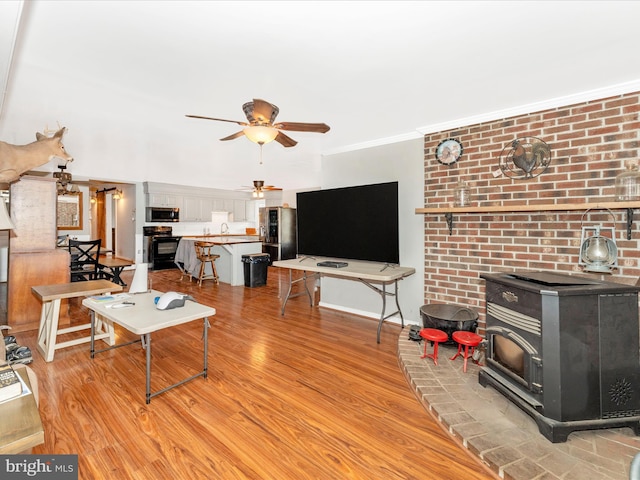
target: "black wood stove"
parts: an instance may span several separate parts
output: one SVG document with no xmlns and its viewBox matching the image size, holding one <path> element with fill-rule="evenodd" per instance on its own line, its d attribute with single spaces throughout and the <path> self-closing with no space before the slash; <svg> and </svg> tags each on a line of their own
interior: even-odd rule
<svg viewBox="0 0 640 480">
<path fill-rule="evenodd" d="M 572 431 L 620 427 L 630 427 L 640 436 L 640 333 L 638 305 L 638 287 L 551 272 L 514 272 L 480 275 L 486 282 L 486 313 L 487 363 L 478 376 L 482 386 L 491 385 L 534 418 L 541 433 L 552 442 L 564 442 Z"/>
</svg>

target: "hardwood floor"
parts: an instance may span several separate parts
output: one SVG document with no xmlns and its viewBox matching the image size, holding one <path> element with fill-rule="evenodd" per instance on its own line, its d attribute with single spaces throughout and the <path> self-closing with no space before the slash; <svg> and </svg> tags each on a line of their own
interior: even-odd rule
<svg viewBox="0 0 640 480">
<path fill-rule="evenodd" d="M 17 334 L 19 343 L 28 345 L 35 352 L 32 367 L 39 378 L 40 406 L 47 442 L 32 453 L 78 454 L 80 479 L 475 479 L 495 478 L 448 436 L 414 397 L 399 367 L 396 350 L 400 326 L 384 324 L 380 345 L 376 343 L 376 321 L 365 318 L 310 306 L 303 296 L 289 301 L 285 317 L 280 315 L 280 301 L 286 286 L 286 272 L 270 266 L 267 286 L 254 288 L 237 287 L 205 281 L 201 287 L 180 278 L 178 270 L 150 272 L 154 290 L 191 293 L 197 301 L 216 307 L 209 334 L 209 374 L 156 397 L 147 406 L 144 401 L 144 352 L 139 343 L 102 353 L 90 360 L 87 344 L 56 351 L 54 362 L 46 363 L 36 351 L 36 332 Z M 153 335 L 152 391 L 201 370 L 202 322 L 193 322 L 185 326 L 164 330 Z M 74 299 L 69 308 L 73 321 L 86 322 L 88 312 Z M 116 327 L 118 341 L 136 338 Z M 123 277 L 128 282 L 132 276 L 126 271 Z"/>
</svg>

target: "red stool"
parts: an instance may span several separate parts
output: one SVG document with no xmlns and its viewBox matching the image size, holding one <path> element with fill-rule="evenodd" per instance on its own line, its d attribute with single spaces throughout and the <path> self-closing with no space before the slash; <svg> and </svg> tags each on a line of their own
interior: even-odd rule
<svg viewBox="0 0 640 480">
<path fill-rule="evenodd" d="M 458 348 L 457 353 L 450 359 L 455 360 L 461 353 L 462 346 L 464 345 L 465 348 L 463 356 L 464 360 L 463 372 L 466 372 L 467 368 L 467 362 L 468 358 L 472 357 L 476 347 L 481 343 L 482 337 L 474 333 L 466 331 L 455 331 L 452 335 L 452 339 L 458 343 Z M 469 355 L 469 347 L 471 347 L 471 352 Z"/>
<path fill-rule="evenodd" d="M 424 328 L 420 330 L 419 334 L 425 341 L 424 350 L 424 354 L 420 357 L 423 358 L 428 357 L 433 359 L 435 365 L 438 365 L 437 359 L 438 353 L 438 348 L 439 342 L 444 342 L 448 340 L 448 335 L 443 331 L 437 329 L 429 328 Z M 427 354 L 427 341 L 430 341 L 434 343 L 434 347 L 433 354 Z"/>
</svg>

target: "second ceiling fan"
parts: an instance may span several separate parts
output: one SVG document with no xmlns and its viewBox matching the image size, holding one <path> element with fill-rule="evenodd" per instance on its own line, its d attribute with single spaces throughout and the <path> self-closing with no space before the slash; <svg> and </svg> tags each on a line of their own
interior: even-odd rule
<svg viewBox="0 0 640 480">
<path fill-rule="evenodd" d="M 253 180 L 253 187 L 244 187 L 241 191 L 247 191 L 252 192 L 252 196 L 255 198 L 263 198 L 266 191 L 280 191 L 283 189 L 272 185 L 265 185 L 263 180 Z"/>
<path fill-rule="evenodd" d="M 286 147 L 293 147 L 298 143 L 281 131 L 291 131 L 321 133 L 325 133 L 330 130 L 329 126 L 323 123 L 281 122 L 274 123 L 279 111 L 278 107 L 264 100 L 258 99 L 254 99 L 253 101 L 245 103 L 242 108 L 247 118 L 247 122 L 194 115 L 186 115 L 187 117 L 194 118 L 235 123 L 246 128 L 229 136 L 222 138 L 221 141 L 226 141 L 245 136 L 252 141 L 261 145 L 274 140 Z"/>
</svg>

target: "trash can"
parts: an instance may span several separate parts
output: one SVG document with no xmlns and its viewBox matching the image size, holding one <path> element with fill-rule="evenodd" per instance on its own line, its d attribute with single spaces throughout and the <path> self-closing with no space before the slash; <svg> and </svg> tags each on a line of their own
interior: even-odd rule
<svg viewBox="0 0 640 480">
<path fill-rule="evenodd" d="M 448 334 L 449 340 L 442 344 L 454 345 L 457 343 L 451 339 L 454 331 L 467 331 L 475 333 L 477 328 L 478 314 L 473 310 L 464 306 L 452 304 L 427 304 L 420 308 L 423 324 L 423 328 L 432 328 L 441 330 Z"/>
<path fill-rule="evenodd" d="M 270 255 L 265 253 L 256 253 L 252 254 L 242 255 L 241 260 L 244 265 L 244 281 L 245 287 L 257 287 L 266 285 L 267 279 L 267 271 L 270 260 Z"/>
</svg>

